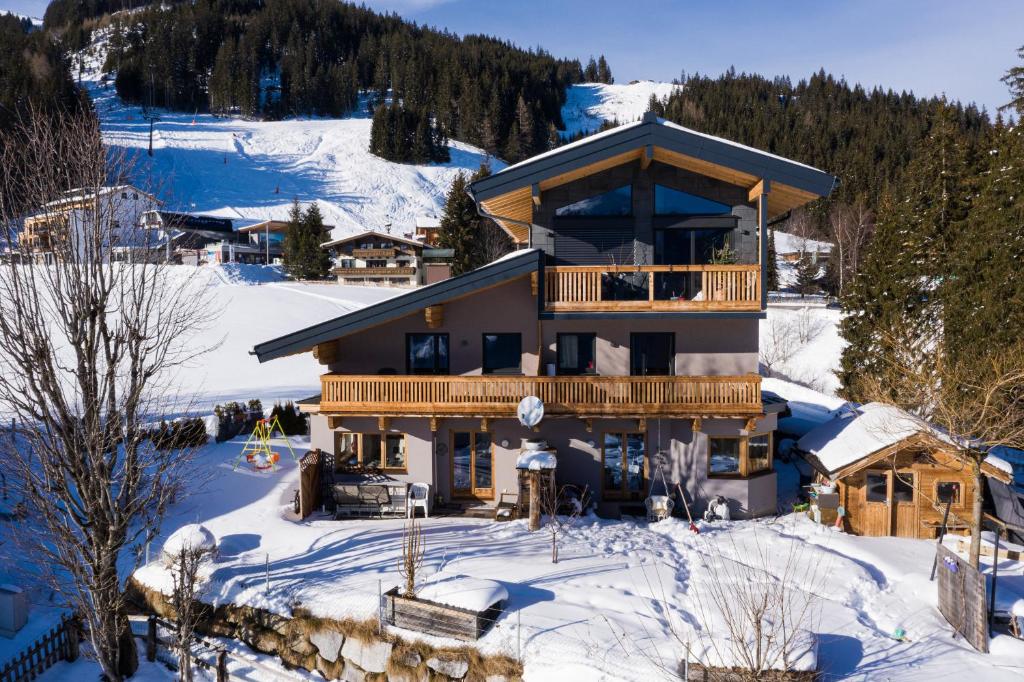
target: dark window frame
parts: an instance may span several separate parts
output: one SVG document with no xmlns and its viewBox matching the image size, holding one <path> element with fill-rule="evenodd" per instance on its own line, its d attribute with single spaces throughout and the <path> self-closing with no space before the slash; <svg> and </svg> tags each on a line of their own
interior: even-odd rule
<svg viewBox="0 0 1024 682">
<path fill-rule="evenodd" d="M 630 332 L 630 376 L 675 376 L 676 347 L 675 332 Z M 660 373 L 652 374 L 646 371 L 646 366 L 641 374 L 637 370 L 637 361 L 635 354 L 638 349 L 637 339 L 641 337 L 654 337 L 667 338 L 670 340 L 669 351 L 669 362 L 666 373 Z"/>
<path fill-rule="evenodd" d="M 483 332 L 481 336 L 481 373 L 485 375 L 522 375 L 522 332 Z M 518 351 L 516 354 L 517 363 L 514 368 L 505 367 L 501 368 L 488 368 L 487 357 L 487 336 L 504 337 L 515 337 L 517 341 Z"/>
<path fill-rule="evenodd" d="M 406 375 L 446 375 L 450 374 L 451 359 L 450 357 L 451 353 L 450 334 L 446 333 L 420 332 L 411 332 L 406 334 L 405 354 L 406 370 Z M 429 336 L 433 337 L 434 368 L 431 370 L 413 369 L 411 359 L 411 341 L 414 336 Z M 445 356 L 446 365 L 443 367 L 438 366 L 439 350 L 438 340 L 441 336 L 445 338 L 446 351 Z"/>
<path fill-rule="evenodd" d="M 602 498 L 610 500 L 635 500 L 646 496 L 650 483 L 649 477 L 650 465 L 649 439 L 646 431 L 631 429 L 610 429 L 601 432 L 600 448 L 601 484 Z M 607 486 L 605 481 L 606 439 L 608 435 L 619 436 L 621 483 L 618 488 Z M 643 444 L 643 468 L 640 473 L 641 481 L 640 490 L 630 490 L 628 483 L 629 474 L 628 469 L 628 442 L 630 436 L 639 436 Z"/>
<path fill-rule="evenodd" d="M 597 345 L 596 347 L 597 335 L 595 332 L 558 332 L 556 335 L 555 361 L 556 375 L 563 376 L 584 376 L 597 375 Z M 577 366 L 564 371 L 561 364 L 561 346 L 563 337 L 567 336 L 584 337 L 590 337 L 591 341 L 591 352 L 593 364 L 593 370 L 588 372 L 586 368 L 580 368 L 579 355 L 577 354 Z"/>
<path fill-rule="evenodd" d="M 952 502 L 951 506 L 961 508 L 964 506 L 964 487 L 963 482 L 959 480 L 937 479 L 934 484 L 935 492 L 934 497 L 939 505 L 945 505 L 946 503 L 939 491 L 939 486 L 944 485 L 952 485 L 956 486 L 956 494 Z"/>
</svg>

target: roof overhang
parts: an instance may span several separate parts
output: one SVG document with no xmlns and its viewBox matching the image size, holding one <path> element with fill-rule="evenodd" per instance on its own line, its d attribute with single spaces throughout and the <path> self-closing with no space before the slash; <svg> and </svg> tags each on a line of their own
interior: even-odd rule
<svg viewBox="0 0 1024 682">
<path fill-rule="evenodd" d="M 909 448 L 917 448 L 943 452 L 955 459 L 960 460 L 962 455 L 951 444 L 925 432 L 920 432 L 899 440 L 856 461 L 834 470 L 829 470 L 814 453 L 799 451 L 804 459 L 817 471 L 832 480 L 840 480 L 860 471 Z M 981 466 L 982 472 L 985 476 L 1009 483 L 1012 477 L 1001 469 L 983 461 Z"/>
<path fill-rule="evenodd" d="M 534 202 L 540 200 L 544 191 L 623 164 L 636 162 L 645 165 L 651 161 L 657 161 L 751 190 L 764 180 L 769 180 L 768 211 L 770 219 L 830 193 L 837 182 L 834 177 L 818 169 L 766 152 L 692 130 L 648 114 L 641 122 L 625 125 L 581 140 L 540 155 L 473 182 L 468 189 L 480 209 L 499 223 L 517 243 L 525 243 L 529 237 L 529 225 L 532 221 Z"/>
<path fill-rule="evenodd" d="M 251 352 L 262 362 L 299 353 L 310 351 L 318 345 L 409 315 L 430 306 L 446 302 L 522 277 L 538 270 L 542 265 L 543 252 L 525 249 L 464 274 L 410 291 L 386 300 L 266 342 L 256 345 Z"/>
</svg>

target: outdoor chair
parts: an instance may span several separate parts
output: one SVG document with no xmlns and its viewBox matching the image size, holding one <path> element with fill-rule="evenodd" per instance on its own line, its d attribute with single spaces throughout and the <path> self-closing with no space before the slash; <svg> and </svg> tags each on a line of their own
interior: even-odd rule
<svg viewBox="0 0 1024 682">
<path fill-rule="evenodd" d="M 499 500 L 495 508 L 495 521 L 506 521 L 516 519 L 518 514 L 518 495 L 513 493 L 509 493 L 501 492 Z"/>
<path fill-rule="evenodd" d="M 429 518 L 429 505 L 430 487 L 428 483 L 416 483 L 410 484 L 408 495 L 407 512 L 408 518 L 413 518 L 416 513 L 416 508 L 418 507 L 423 509 L 424 518 Z"/>
</svg>

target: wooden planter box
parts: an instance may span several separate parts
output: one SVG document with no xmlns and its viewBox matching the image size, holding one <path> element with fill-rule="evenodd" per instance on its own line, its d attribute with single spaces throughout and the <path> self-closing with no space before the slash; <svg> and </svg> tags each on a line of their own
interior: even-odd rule
<svg viewBox="0 0 1024 682">
<path fill-rule="evenodd" d="M 391 625 L 436 636 L 449 637 L 465 641 L 475 641 L 488 631 L 503 610 L 503 602 L 499 602 L 484 611 L 479 612 L 416 598 L 410 598 L 399 595 L 398 586 L 384 593 L 382 607 L 384 621 Z"/>
<path fill-rule="evenodd" d="M 750 679 L 751 673 L 732 668 L 714 667 L 706 667 L 699 663 L 689 662 L 688 679 L 694 682 L 744 682 Z M 762 674 L 758 679 L 767 682 L 814 682 L 819 679 L 819 673 L 815 671 L 781 671 L 771 670 Z"/>
</svg>

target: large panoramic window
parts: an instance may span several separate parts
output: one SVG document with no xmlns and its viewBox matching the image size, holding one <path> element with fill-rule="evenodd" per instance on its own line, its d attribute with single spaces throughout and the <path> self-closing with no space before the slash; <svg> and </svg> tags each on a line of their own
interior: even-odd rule
<svg viewBox="0 0 1024 682">
<path fill-rule="evenodd" d="M 448 334 L 433 334 L 420 333 L 407 335 L 407 374 L 449 374 L 449 351 Z"/>
<path fill-rule="evenodd" d="M 335 470 L 360 467 L 405 472 L 407 465 L 406 434 L 356 433 L 335 432 Z"/>
<path fill-rule="evenodd" d="M 613 216 L 627 216 L 632 214 L 632 185 L 626 185 L 601 194 L 587 198 L 557 209 L 554 215 L 561 217 L 584 216 L 588 217 Z"/>
<path fill-rule="evenodd" d="M 740 460 L 741 442 L 739 438 L 709 437 L 709 472 L 713 475 L 740 475 Z"/>
<path fill-rule="evenodd" d="M 494 334 L 484 333 L 483 338 L 483 352 L 482 373 L 487 374 L 521 374 L 522 341 L 520 333 L 508 333 Z"/>
<path fill-rule="evenodd" d="M 557 374 L 564 375 L 596 374 L 596 335 L 592 333 L 559 333 L 556 338 L 557 344 Z"/>
<path fill-rule="evenodd" d="M 654 195 L 655 201 L 655 215 L 726 215 L 731 213 L 732 208 L 725 204 L 696 195 L 659 185 L 655 185 Z"/>
<path fill-rule="evenodd" d="M 645 477 L 645 433 L 636 433 L 609 432 L 604 434 L 602 445 L 602 465 L 603 473 L 602 480 L 603 492 L 606 497 L 637 497 L 643 494 Z"/>
<path fill-rule="evenodd" d="M 674 374 L 674 333 L 631 333 L 630 340 L 631 374 L 635 376 L 666 376 Z"/>
<path fill-rule="evenodd" d="M 770 434 L 757 434 L 737 437 L 733 436 L 709 436 L 708 441 L 709 454 L 708 463 L 708 471 L 710 476 L 734 477 L 755 475 L 772 469 L 772 439 Z"/>
</svg>

